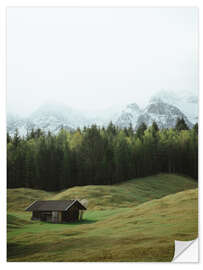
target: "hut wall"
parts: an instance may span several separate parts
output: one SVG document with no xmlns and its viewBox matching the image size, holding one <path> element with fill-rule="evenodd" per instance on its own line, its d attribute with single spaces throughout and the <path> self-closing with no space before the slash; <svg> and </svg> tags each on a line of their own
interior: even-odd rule
<svg viewBox="0 0 203 270">
<path fill-rule="evenodd" d="M 52 222 L 52 212 L 50 211 L 41 211 L 40 214 L 40 220 L 43 221 Z"/>
<path fill-rule="evenodd" d="M 39 220 L 40 218 L 40 212 L 38 211 L 32 211 L 32 215 L 31 220 Z"/>
<path fill-rule="evenodd" d="M 62 211 L 58 212 L 58 222 L 61 223 L 62 221 L 62 212 L 60 212 Z"/>
<path fill-rule="evenodd" d="M 54 223 L 58 223 L 58 212 L 56 211 L 52 211 L 52 222 Z"/>
<path fill-rule="evenodd" d="M 77 205 L 74 205 L 66 211 L 63 211 L 62 214 L 62 221 L 67 222 L 73 222 L 78 220 L 79 218 L 79 210 Z"/>
</svg>

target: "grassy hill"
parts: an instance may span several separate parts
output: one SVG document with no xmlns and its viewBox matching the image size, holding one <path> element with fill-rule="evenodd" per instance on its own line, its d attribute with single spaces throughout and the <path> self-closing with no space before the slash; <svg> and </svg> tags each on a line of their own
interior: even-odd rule
<svg viewBox="0 0 203 270">
<path fill-rule="evenodd" d="M 38 190 L 27 188 L 18 188 L 14 189 L 7 189 L 7 210 L 10 211 L 24 211 L 25 208 L 34 201 L 37 200 L 47 199 L 51 199 L 51 198 L 55 193 Z"/>
<path fill-rule="evenodd" d="M 108 186 L 95 186 L 75 187 L 63 192 L 56 194 L 45 192 L 32 191 L 27 197 L 26 189 L 17 189 L 8 191 L 8 196 L 15 196 L 8 198 L 8 207 L 9 211 L 8 222 L 8 260 L 11 261 L 171 261 L 174 254 L 174 240 L 190 240 L 197 237 L 198 225 L 198 196 L 197 185 L 192 179 L 173 175 L 161 175 L 133 180 L 118 185 Z M 26 203 L 30 204 L 30 197 L 33 201 L 38 193 L 41 199 L 53 199 L 86 198 L 89 202 L 88 210 L 86 211 L 82 222 L 69 224 L 54 224 L 37 221 L 30 221 L 30 214 L 23 211 Z M 16 207 L 17 201 L 13 202 L 19 196 L 22 208 Z M 26 193 L 24 199 L 22 198 L 24 193 Z"/>
<path fill-rule="evenodd" d="M 8 189 L 7 198 L 8 211 L 19 211 L 23 210 L 31 203 L 35 200 L 43 199 L 54 200 L 79 199 L 88 199 L 88 209 L 97 210 L 103 210 L 121 207 L 129 207 L 136 206 L 147 201 L 160 198 L 170 194 L 176 193 L 184 190 L 196 188 L 198 184 L 193 179 L 186 177 L 170 174 L 159 174 L 159 175 L 142 178 L 139 178 L 114 185 L 109 186 L 105 185 L 93 185 L 76 187 L 70 188 L 64 191 L 56 193 L 47 192 L 39 190 L 35 190 L 26 188 Z"/>
</svg>

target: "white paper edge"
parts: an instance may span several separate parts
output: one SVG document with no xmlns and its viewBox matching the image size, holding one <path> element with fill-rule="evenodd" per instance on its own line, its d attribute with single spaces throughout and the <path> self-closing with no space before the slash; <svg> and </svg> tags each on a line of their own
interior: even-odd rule
<svg viewBox="0 0 203 270">
<path fill-rule="evenodd" d="M 189 262 L 194 263 L 198 263 L 199 261 L 199 240 L 198 238 L 191 241 L 179 241 L 175 240 L 175 249 L 174 256 L 172 262 L 178 263 L 181 262 L 187 263 Z"/>
</svg>

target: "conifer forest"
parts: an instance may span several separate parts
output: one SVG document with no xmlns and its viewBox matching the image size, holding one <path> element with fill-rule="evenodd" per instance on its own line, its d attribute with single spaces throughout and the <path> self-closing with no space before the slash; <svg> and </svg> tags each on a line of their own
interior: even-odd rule
<svg viewBox="0 0 203 270">
<path fill-rule="evenodd" d="M 159 129 L 155 121 L 149 128 L 143 122 L 136 131 L 130 126 L 127 128 L 120 128 L 111 123 L 105 128 L 94 125 L 80 129 L 68 131 L 62 128 L 58 134 L 46 133 L 39 129 L 30 131 L 25 137 L 20 137 L 17 129 L 15 135 L 11 137 L 7 132 L 7 182 L 8 188 L 24 187 L 52 191 L 62 190 L 73 186 L 96 185 L 109 185 L 135 178 L 147 176 L 159 173 L 173 173 L 185 175 L 198 179 L 198 123 L 189 129 L 183 119 L 177 119 L 176 126 L 172 129 Z"/>
</svg>

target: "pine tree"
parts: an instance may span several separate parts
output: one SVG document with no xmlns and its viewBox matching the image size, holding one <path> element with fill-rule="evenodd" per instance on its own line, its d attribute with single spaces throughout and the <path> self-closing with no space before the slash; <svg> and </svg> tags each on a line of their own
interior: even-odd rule
<svg viewBox="0 0 203 270">
<path fill-rule="evenodd" d="M 136 132 L 136 136 L 140 139 L 142 140 L 142 138 L 144 135 L 144 133 L 147 128 L 146 124 L 144 122 L 142 123 L 141 124 L 138 128 Z"/>
<path fill-rule="evenodd" d="M 104 184 L 112 184 L 135 178 L 162 172 L 186 174 L 198 180 L 198 123 L 192 129 L 188 130 L 181 118 L 177 125 L 177 129 L 159 129 L 155 122 L 148 129 L 144 123 L 140 126 L 135 135 L 131 128 L 125 129 L 118 128 L 111 123 L 107 128 L 100 128 L 95 125 L 82 131 L 80 129 L 69 131 L 62 129 L 57 135 L 45 134 L 39 130 L 34 130 L 25 138 L 21 138 L 17 130 L 16 131 L 13 138 L 7 133 L 7 183 L 9 188 L 26 187 L 49 190 L 51 191 L 64 189 L 75 185 Z"/>
<path fill-rule="evenodd" d="M 10 135 L 9 136 L 9 132 L 7 132 L 7 144 L 13 141 L 12 140 L 12 139 Z"/>
<path fill-rule="evenodd" d="M 194 130 L 197 135 L 198 135 L 198 123 L 196 123 L 193 127 Z"/>
<path fill-rule="evenodd" d="M 182 118 L 177 118 L 176 125 L 175 124 L 175 129 L 179 131 L 182 130 L 188 130 L 189 129 L 184 119 Z"/>
<path fill-rule="evenodd" d="M 18 130 L 17 128 L 15 131 L 15 132 L 13 140 L 13 144 L 16 148 L 18 146 L 21 140 Z"/>
</svg>

